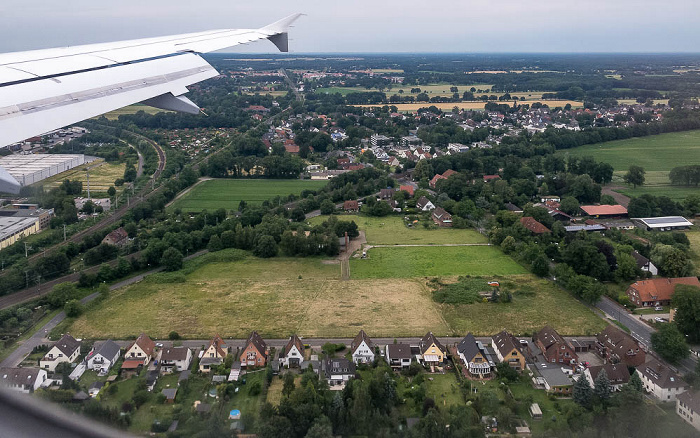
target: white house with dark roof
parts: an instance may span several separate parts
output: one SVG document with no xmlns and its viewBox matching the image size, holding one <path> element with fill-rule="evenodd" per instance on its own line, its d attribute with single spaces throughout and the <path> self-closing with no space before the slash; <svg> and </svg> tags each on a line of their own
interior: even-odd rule
<svg viewBox="0 0 700 438">
<path fill-rule="evenodd" d="M 362 329 L 352 341 L 350 350 L 354 364 L 367 363 L 371 363 L 375 360 L 374 348 L 374 344 L 367 334 Z"/>
<path fill-rule="evenodd" d="M 117 362 L 120 356 L 120 346 L 111 340 L 107 340 L 97 348 L 93 347 L 92 351 L 86 357 L 88 369 L 91 369 L 103 375 L 107 373 L 112 366 Z"/>
<path fill-rule="evenodd" d="M 686 391 L 688 387 L 687 383 L 674 371 L 667 365 L 664 364 L 655 358 L 650 358 L 652 359 L 637 368 L 636 372 L 638 372 L 643 384 L 645 390 L 661 401 L 676 401 L 678 395 Z"/>
<path fill-rule="evenodd" d="M 694 391 L 687 391 L 677 396 L 676 405 L 676 412 L 680 417 L 697 430 L 700 431 L 700 392 Z"/>
<path fill-rule="evenodd" d="M 489 361 L 485 348 L 481 342 L 477 341 L 470 332 L 457 346 L 457 353 L 470 377 L 481 379 L 491 377 L 491 371 L 494 364 Z"/>
<path fill-rule="evenodd" d="M 47 373 L 44 369 L 36 368 L 0 368 L 0 384 L 13 390 L 24 393 L 31 393 L 38 389 L 47 379 Z"/>
<path fill-rule="evenodd" d="M 584 373 L 590 382 L 595 382 L 601 372 L 604 371 L 610 383 L 611 388 L 615 391 L 620 391 L 623 385 L 628 384 L 630 377 L 631 377 L 627 366 L 623 363 L 613 364 L 609 363 L 603 365 L 591 366 L 585 369 Z"/>
<path fill-rule="evenodd" d="M 165 373 L 170 372 L 180 372 L 189 369 L 193 358 L 192 352 L 189 348 L 180 346 L 182 347 L 175 347 L 165 348 L 162 350 L 160 359 L 161 371 Z"/>
<path fill-rule="evenodd" d="M 79 358 L 81 342 L 75 339 L 70 334 L 65 334 L 53 345 L 40 361 L 40 368 L 44 369 L 51 372 L 54 372 L 58 364 L 66 362 L 68 363 L 72 363 Z"/>
<path fill-rule="evenodd" d="M 425 196 L 421 196 L 416 202 L 416 208 L 422 211 L 430 211 L 435 209 L 435 205 L 426 197 Z"/>
<path fill-rule="evenodd" d="M 304 347 L 300 339 L 297 335 L 292 335 L 285 347 L 280 353 L 279 361 L 281 366 L 296 367 L 301 367 L 304 361 Z"/>
<path fill-rule="evenodd" d="M 412 360 L 411 347 L 407 344 L 397 343 L 399 344 L 386 344 L 385 356 L 388 363 L 392 368 L 400 369 L 409 367 Z"/>
</svg>

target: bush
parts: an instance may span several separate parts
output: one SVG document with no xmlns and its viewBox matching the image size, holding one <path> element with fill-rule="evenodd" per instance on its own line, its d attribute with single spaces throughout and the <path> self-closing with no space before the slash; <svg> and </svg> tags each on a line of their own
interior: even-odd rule
<svg viewBox="0 0 700 438">
<path fill-rule="evenodd" d="M 179 340 L 180 338 L 180 337 L 179 333 L 175 331 L 171 331 L 168 336 L 169 340 Z"/>
<path fill-rule="evenodd" d="M 261 383 L 256 381 L 250 385 L 249 386 L 249 391 L 248 391 L 250 396 L 258 396 L 261 392 Z"/>
<path fill-rule="evenodd" d="M 74 299 L 67 302 L 64 307 L 65 312 L 67 317 L 73 318 L 77 317 L 81 315 L 83 311 L 83 306 L 79 301 Z"/>
</svg>

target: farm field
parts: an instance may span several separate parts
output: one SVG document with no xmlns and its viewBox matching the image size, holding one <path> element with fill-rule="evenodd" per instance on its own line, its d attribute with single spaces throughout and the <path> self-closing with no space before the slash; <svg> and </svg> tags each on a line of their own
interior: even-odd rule
<svg viewBox="0 0 700 438">
<path fill-rule="evenodd" d="M 113 292 L 107 299 L 89 308 L 66 329 L 76 336 L 92 339 L 123 339 L 144 332 L 155 338 L 165 338 L 172 330 L 189 339 L 206 339 L 217 332 L 226 337 L 243 338 L 256 329 L 263 337 L 284 338 L 293 333 L 309 337 L 354 337 L 360 328 L 377 337 L 417 336 L 432 330 L 436 335 L 464 335 L 468 330 L 477 335 L 489 335 L 504 328 L 520 334 L 549 322 L 564 334 L 584 334 L 598 330 L 605 324 L 595 314 L 568 294 L 531 275 L 498 278 L 531 285 L 537 293 L 520 297 L 515 293 L 511 304 L 478 303 L 456 306 L 436 303 L 424 278 L 374 278 L 341 280 L 338 264 L 327 264 L 318 258 L 291 258 L 257 259 L 237 250 L 225 250 L 186 262 L 184 272 L 155 274 L 141 282 Z M 522 272 L 522 268 L 505 258 L 501 262 L 513 273 Z M 210 262 L 225 259 L 231 255 L 229 262 Z M 404 248 L 387 248 L 386 251 L 399 251 Z M 566 307 L 567 313 L 555 311 Z M 476 247 L 480 249 L 497 250 L 487 247 Z M 444 248 L 417 248 L 438 250 Z"/>
<path fill-rule="evenodd" d="M 360 230 L 365 231 L 365 237 L 370 245 L 424 244 L 480 243 L 487 243 L 487 238 L 476 231 L 471 229 L 454 229 L 450 228 L 426 229 L 422 227 L 408 228 L 404 225 L 403 218 L 396 216 L 380 217 L 382 218 L 354 215 L 338 215 L 338 220 L 349 221 L 355 221 Z M 317 216 L 307 221 L 311 224 L 316 225 L 328 220 L 328 216 Z"/>
<path fill-rule="evenodd" d="M 675 200 L 680 200 L 692 194 L 700 194 L 700 188 L 671 186 L 668 177 L 669 172 L 674 166 L 700 164 L 700 130 L 695 130 L 629 139 L 583 146 L 562 151 L 563 155 L 580 156 L 594 156 L 596 160 L 606 162 L 612 165 L 615 170 L 613 182 L 619 182 L 623 184 L 622 177 L 626 172 L 630 165 L 638 165 L 644 168 L 646 172 L 646 180 L 645 185 L 634 189 L 629 187 L 618 191 L 628 196 L 637 196 L 648 193 L 657 196 L 668 196 Z"/>
<path fill-rule="evenodd" d="M 692 252 L 692 256 L 691 260 L 692 260 L 696 267 L 696 274 L 700 267 L 700 231 L 696 230 L 692 230 L 685 233 L 688 238 L 690 242 L 690 248 Z"/>
<path fill-rule="evenodd" d="M 148 114 L 156 114 L 160 112 L 170 112 L 156 108 L 145 105 L 139 104 L 135 104 L 129 106 L 112 111 L 105 114 L 104 115 L 107 119 L 112 120 L 116 120 L 121 115 L 128 115 L 135 114 L 140 111 L 144 111 Z"/>
<path fill-rule="evenodd" d="M 433 97 L 439 96 L 444 97 L 450 97 L 454 94 L 449 90 L 453 85 L 445 83 L 446 84 L 433 84 L 416 86 L 402 85 L 395 85 L 390 88 L 382 91 L 388 96 L 399 94 L 399 90 L 403 90 L 403 95 L 410 95 L 411 88 L 419 88 L 424 92 Z M 328 87 L 315 89 L 317 93 L 339 93 L 345 95 L 354 92 L 364 92 L 379 91 L 375 88 L 371 89 L 364 87 Z M 472 87 L 485 92 L 490 93 L 492 85 L 488 84 L 471 84 L 469 85 L 457 85 L 458 91 L 460 95 L 466 91 L 469 91 Z"/>
<path fill-rule="evenodd" d="M 460 246 L 456 247 L 418 247 L 372 248 L 367 253 L 368 259 L 350 259 L 350 274 L 352 279 L 409 278 L 435 276 L 448 276 L 469 275 L 473 276 L 525 274 L 526 270 L 513 260 L 494 247 L 486 246 Z"/>
<path fill-rule="evenodd" d="M 418 109 L 430 106 L 435 106 L 442 110 L 452 110 L 455 106 L 461 109 L 472 110 L 479 110 L 484 109 L 486 102 L 469 101 L 471 102 L 460 102 L 438 103 L 429 102 L 415 103 L 407 103 L 393 104 L 399 112 L 406 111 L 417 111 Z M 539 100 L 538 99 L 522 102 L 530 104 L 536 102 L 540 102 L 547 105 L 551 108 L 560 106 L 563 107 L 569 104 L 574 108 L 578 108 L 583 106 L 582 102 L 566 100 Z M 384 105 L 358 105 L 356 106 L 367 108 L 374 108 Z M 512 104 L 512 102 L 501 102 L 499 103 Z"/>
<path fill-rule="evenodd" d="M 316 190 L 325 186 L 326 181 L 282 180 L 260 179 L 215 179 L 205 181 L 195 186 L 181 197 L 177 199 L 169 206 L 170 211 L 179 208 L 185 211 L 215 210 L 222 207 L 229 211 L 237 209 L 241 199 L 250 204 L 257 205 L 276 196 L 285 196 L 291 194 L 299 195 L 305 189 Z"/>
<path fill-rule="evenodd" d="M 68 179 L 73 181 L 77 180 L 82 182 L 83 186 L 83 192 L 87 195 L 87 182 L 86 169 L 89 168 L 91 196 L 99 193 L 105 195 L 109 187 L 114 185 L 115 180 L 124 176 L 125 164 L 121 163 L 107 163 L 102 158 L 89 163 L 87 163 L 55 176 L 42 180 L 39 184 L 48 189 L 59 186 L 64 180 Z"/>
</svg>

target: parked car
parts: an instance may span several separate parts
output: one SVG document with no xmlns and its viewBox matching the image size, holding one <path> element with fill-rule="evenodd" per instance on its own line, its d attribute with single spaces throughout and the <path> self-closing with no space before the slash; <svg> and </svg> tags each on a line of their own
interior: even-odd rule
<svg viewBox="0 0 700 438">
<path fill-rule="evenodd" d="M 658 311 L 662 311 L 665 309 L 661 306 L 657 306 L 653 308 L 655 309 L 653 310 Z"/>
<path fill-rule="evenodd" d="M 528 345 L 528 341 L 524 339 L 520 339 L 522 340 L 519 340 L 520 344 L 526 346 Z"/>
<path fill-rule="evenodd" d="M 657 322 L 664 322 L 664 319 L 660 317 L 656 317 L 653 319 Z"/>
</svg>

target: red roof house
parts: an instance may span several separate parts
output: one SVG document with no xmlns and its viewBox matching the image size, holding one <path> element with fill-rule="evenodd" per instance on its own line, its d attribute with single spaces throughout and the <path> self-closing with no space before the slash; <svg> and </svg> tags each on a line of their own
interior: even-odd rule
<svg viewBox="0 0 700 438">
<path fill-rule="evenodd" d="M 680 284 L 695 286 L 700 288 L 700 282 L 697 277 L 682 277 L 680 278 L 661 278 L 638 281 L 629 286 L 627 291 L 627 295 L 632 302 L 637 306 L 647 307 L 650 306 L 660 306 L 669 305 L 675 291 L 675 287 Z"/>
<path fill-rule="evenodd" d="M 533 233 L 538 235 L 542 234 L 551 233 L 551 231 L 545 226 L 536 220 L 532 217 L 522 217 L 520 220 L 521 224 L 527 229 Z"/>
</svg>

